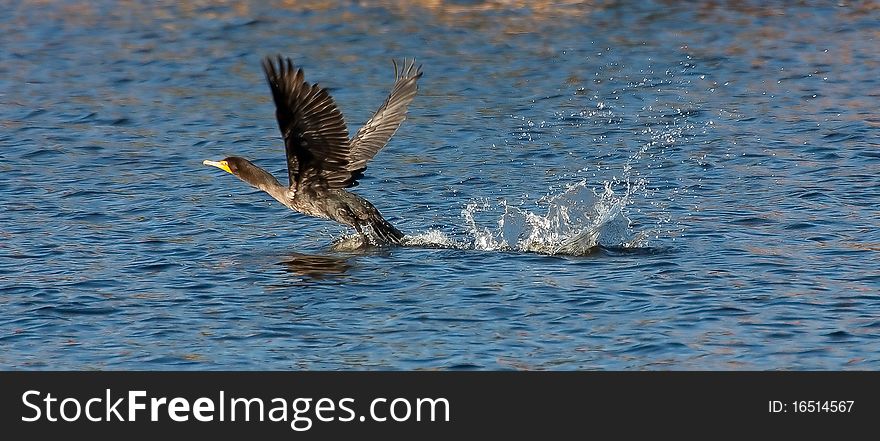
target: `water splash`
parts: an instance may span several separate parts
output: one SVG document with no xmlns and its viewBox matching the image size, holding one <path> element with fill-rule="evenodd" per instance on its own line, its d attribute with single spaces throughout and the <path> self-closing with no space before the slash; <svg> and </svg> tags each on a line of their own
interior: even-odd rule
<svg viewBox="0 0 880 441">
<path fill-rule="evenodd" d="M 628 182 L 622 195 L 614 191 L 612 182 L 606 182 L 601 193 L 589 187 L 585 180 L 567 186 L 563 192 L 543 198 L 538 203 L 546 206 L 545 212 L 541 213 L 514 206 L 502 200 L 498 205 L 504 210 L 494 229 L 478 226 L 474 214 L 493 209 L 488 202 L 472 203 L 465 207 L 462 214 L 474 239 L 474 248 L 484 250 L 511 250 L 552 254 L 584 255 L 599 245 L 610 247 L 634 247 L 631 223 L 624 213 L 625 208 L 630 202 L 635 187 Z"/>
<path fill-rule="evenodd" d="M 546 196 L 537 202 L 540 207 L 547 207 L 534 211 L 510 204 L 505 199 L 491 205 L 488 200 L 472 201 L 461 211 L 466 227 L 466 239 L 458 240 L 443 232 L 434 230 L 406 237 L 404 241 L 406 246 L 425 246 L 492 251 L 517 251 L 547 254 L 586 255 L 599 246 L 611 248 L 638 248 L 646 245 L 647 234 L 634 233 L 630 220 L 626 215 L 626 208 L 631 203 L 633 194 L 643 187 L 643 183 L 621 182 L 606 182 L 601 191 L 596 191 L 583 181 L 568 185 L 561 193 Z M 497 219 L 492 227 L 484 226 L 486 217 L 490 219 Z"/>
</svg>

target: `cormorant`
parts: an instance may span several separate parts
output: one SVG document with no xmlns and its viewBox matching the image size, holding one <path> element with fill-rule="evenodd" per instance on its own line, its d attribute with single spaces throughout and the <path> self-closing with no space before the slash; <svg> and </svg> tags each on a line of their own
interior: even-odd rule
<svg viewBox="0 0 880 441">
<path fill-rule="evenodd" d="M 248 184 L 265 192 L 289 208 L 307 215 L 332 220 L 352 227 L 364 238 L 375 244 L 398 244 L 404 235 L 382 217 L 378 210 L 369 202 L 345 189 L 357 185 L 357 180 L 362 177 L 368 161 L 385 146 L 406 117 L 407 108 L 417 93 L 417 81 L 421 76 L 421 66 L 416 67 L 415 60 L 406 61 L 400 67 L 394 60 L 395 81 L 392 91 L 384 103 L 350 140 L 343 116 L 325 88 L 305 82 L 303 70 L 294 66 L 290 59 L 278 56 L 276 60 L 267 57 L 262 64 L 276 107 L 276 116 L 285 144 L 289 182 L 287 186 L 281 184 L 272 174 L 243 158 L 232 156 L 217 162 L 206 160 L 202 164 L 214 166 L 232 174 Z"/>
</svg>

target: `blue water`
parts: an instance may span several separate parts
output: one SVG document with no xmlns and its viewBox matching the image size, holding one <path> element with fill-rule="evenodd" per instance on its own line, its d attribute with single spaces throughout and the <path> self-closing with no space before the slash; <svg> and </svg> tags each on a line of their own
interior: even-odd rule
<svg viewBox="0 0 880 441">
<path fill-rule="evenodd" d="M 613 2 L 605 6 L 536 3 L 532 9 L 501 8 L 477 2 L 369 2 L 369 6 L 327 2 L 171 2 L 162 4 L 70 1 L 4 3 L 0 32 L 0 368 L 18 369 L 880 369 L 880 11 L 867 7 L 803 3 L 768 7 L 731 2 Z M 259 59 L 272 53 L 291 57 L 334 95 L 353 133 L 382 102 L 393 81 L 390 58 L 417 57 L 425 73 L 408 119 L 355 190 L 409 236 L 405 247 L 365 251 L 342 251 L 351 232 L 332 223 L 299 215 L 201 161 L 243 155 L 285 179 L 283 149 Z"/>
</svg>

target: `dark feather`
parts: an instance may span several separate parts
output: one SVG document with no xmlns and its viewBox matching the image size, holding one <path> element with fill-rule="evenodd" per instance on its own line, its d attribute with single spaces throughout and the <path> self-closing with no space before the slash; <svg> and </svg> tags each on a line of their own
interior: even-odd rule
<svg viewBox="0 0 880 441">
<path fill-rule="evenodd" d="M 405 118 L 408 105 L 412 102 L 417 90 L 417 81 L 422 75 L 414 60 L 405 61 L 401 69 L 394 61 L 395 83 L 391 93 L 384 103 L 350 141 L 343 116 L 326 89 L 305 82 L 302 69 L 295 68 L 291 60 L 279 56 L 275 61 L 270 58 L 263 59 L 263 66 L 276 106 L 276 117 L 285 142 L 290 187 L 317 185 L 327 188 L 344 188 L 357 185 L 357 180 L 362 176 L 367 164 L 388 142 Z"/>
<path fill-rule="evenodd" d="M 350 175 L 346 168 L 348 161 L 348 132 L 342 115 L 326 90 L 317 85 L 311 85 L 305 81 L 302 69 L 296 69 L 290 59 L 283 59 L 279 56 L 275 61 L 267 57 L 263 62 L 263 68 L 270 86 L 276 107 L 276 116 L 285 144 L 290 186 L 311 185 L 321 185 L 330 188 L 341 188 Z M 303 182 L 304 178 L 314 179 L 319 177 L 319 182 Z"/>
</svg>

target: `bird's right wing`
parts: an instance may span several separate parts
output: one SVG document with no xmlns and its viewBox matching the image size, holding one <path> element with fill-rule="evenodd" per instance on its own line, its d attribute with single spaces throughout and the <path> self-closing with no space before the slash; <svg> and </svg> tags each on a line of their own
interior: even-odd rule
<svg viewBox="0 0 880 441">
<path fill-rule="evenodd" d="M 417 81 L 422 75 L 421 66 L 415 66 L 415 60 L 404 60 L 404 64 L 398 69 L 397 63 L 393 61 L 395 72 L 395 83 L 390 94 L 384 103 L 356 134 L 351 141 L 351 149 L 349 157 L 348 169 L 356 175 L 360 174 L 366 167 L 367 162 L 375 156 L 377 152 L 385 146 L 405 119 L 408 105 L 413 101 L 417 91 Z"/>
<path fill-rule="evenodd" d="M 316 85 L 311 85 L 305 81 L 302 69 L 296 69 L 289 58 L 282 59 L 279 55 L 275 61 L 270 58 L 263 59 L 263 68 L 272 93 L 276 108 L 276 116 L 285 144 L 290 186 L 302 185 L 304 180 L 309 180 L 309 185 L 320 185 L 332 188 L 342 188 L 350 183 L 353 174 L 347 170 L 349 149 L 348 132 L 342 115 L 327 90 Z"/>
</svg>

